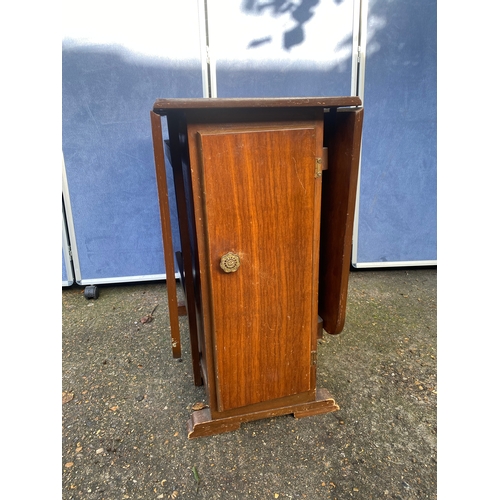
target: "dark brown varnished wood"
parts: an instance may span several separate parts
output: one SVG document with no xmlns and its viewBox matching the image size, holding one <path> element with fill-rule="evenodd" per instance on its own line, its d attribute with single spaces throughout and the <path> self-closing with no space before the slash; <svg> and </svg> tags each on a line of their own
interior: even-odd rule
<svg viewBox="0 0 500 500">
<path fill-rule="evenodd" d="M 319 314 L 323 319 L 323 327 L 329 334 L 337 334 L 341 332 L 345 322 L 349 272 L 350 268 L 353 226 L 358 174 L 363 114 L 363 108 L 358 109 L 348 109 L 325 114 L 325 134 L 328 146 L 328 170 L 323 173 L 323 190 L 321 222 L 322 226 L 320 260 Z"/>
<path fill-rule="evenodd" d="M 170 323 L 173 358 L 181 358 L 181 351 L 180 332 L 178 318 L 178 311 L 173 248 L 169 201 L 167 185 L 165 162 L 161 122 L 161 116 L 151 111 L 150 115 L 152 128 L 153 146 L 156 170 L 158 195 L 161 221 L 165 264 L 167 280 L 168 303 Z"/>
<path fill-rule="evenodd" d="M 323 337 L 323 321 L 321 317 L 319 316 L 318 315 L 317 330 L 317 337 L 318 339 L 322 339 Z"/>
<path fill-rule="evenodd" d="M 186 128 L 184 116 L 173 110 L 167 122 L 169 135 L 169 156 L 172 167 L 180 237 L 182 250 L 179 254 L 178 262 L 185 299 L 189 326 L 191 357 L 192 361 L 194 382 L 196 386 L 202 385 L 202 374 L 200 364 L 200 351 L 198 334 L 199 330 L 196 309 L 195 285 L 194 281 L 195 277 L 196 257 L 192 254 L 196 251 L 190 229 L 189 206 L 190 198 L 184 178 L 184 165 L 189 165 L 188 152 L 185 144 Z"/>
<path fill-rule="evenodd" d="M 206 271 L 202 278 L 207 299 L 205 303 L 205 331 L 212 341 L 218 412 L 311 390 L 310 359 L 312 326 L 317 324 L 317 310 L 313 308 L 313 298 L 317 293 L 316 273 L 319 248 L 319 202 L 315 204 L 315 197 L 321 195 L 314 174 L 317 156 L 322 153 L 322 121 L 287 122 L 286 129 L 261 122 L 243 124 L 238 128 L 222 131 L 218 125 L 188 125 L 191 148 L 191 168 L 198 183 L 193 183 L 197 232 L 206 236 L 199 244 L 200 265 Z M 237 272 L 226 274 L 220 267 L 220 257 L 230 251 L 240 255 L 241 266 Z"/>
<path fill-rule="evenodd" d="M 242 423 L 265 418 L 269 418 L 289 414 L 293 414 L 295 418 L 301 418 L 336 411 L 340 409 L 331 395 L 326 389 L 319 389 L 314 400 L 306 403 L 301 403 L 278 405 L 275 409 L 256 411 L 250 411 L 244 414 L 213 419 L 210 408 L 205 408 L 201 410 L 193 412 L 187 424 L 188 434 L 188 439 L 192 439 L 200 437 L 205 437 L 239 429 Z"/>
<path fill-rule="evenodd" d="M 181 316 L 187 316 L 187 311 L 186 306 L 184 302 L 178 302 L 178 315 Z"/>
<path fill-rule="evenodd" d="M 153 111 L 159 114 L 165 114 L 168 110 L 191 109 L 219 109 L 264 108 L 322 108 L 356 106 L 361 106 L 361 99 L 356 96 L 342 96 L 340 97 L 293 97 L 271 98 L 201 98 L 181 99 L 177 98 L 171 99 L 157 99 L 153 106 Z"/>
</svg>

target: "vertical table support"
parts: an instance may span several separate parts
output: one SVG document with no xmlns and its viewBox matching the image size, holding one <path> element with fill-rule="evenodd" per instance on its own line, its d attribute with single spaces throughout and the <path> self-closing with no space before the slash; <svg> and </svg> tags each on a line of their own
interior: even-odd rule
<svg viewBox="0 0 500 500">
<path fill-rule="evenodd" d="M 175 275 L 174 254 L 168 192 L 166 175 L 165 154 L 163 144 L 163 140 L 161 120 L 161 116 L 152 111 L 150 112 L 152 131 L 153 146 L 156 171 L 161 221 L 167 284 L 168 304 L 170 323 L 173 358 L 181 358 L 181 348 L 179 322 L 179 315 Z"/>
<path fill-rule="evenodd" d="M 188 318 L 194 385 L 199 386 L 203 385 L 202 372 L 200 365 L 200 352 L 196 314 L 195 288 L 193 270 L 195 257 L 192 253 L 189 231 L 189 223 L 187 194 L 184 180 L 183 163 L 183 156 L 188 154 L 182 144 L 185 133 L 185 122 L 182 113 L 172 109 L 166 116 L 167 120 L 170 149 L 170 159 L 173 171 L 174 186 L 182 252 L 177 253 L 178 262 L 186 303 L 186 311 Z"/>
</svg>

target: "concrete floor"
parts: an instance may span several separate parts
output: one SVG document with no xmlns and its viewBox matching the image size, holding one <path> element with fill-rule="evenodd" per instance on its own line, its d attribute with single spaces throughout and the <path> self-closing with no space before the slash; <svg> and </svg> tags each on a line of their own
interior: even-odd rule
<svg viewBox="0 0 500 500">
<path fill-rule="evenodd" d="M 195 403 L 207 401 L 204 388 L 193 386 L 186 317 L 181 319 L 183 361 L 172 359 L 165 282 L 101 286 L 98 300 L 85 299 L 82 287 L 75 286 L 62 290 L 62 386 L 63 390 L 62 499 L 275 499 L 437 499 L 436 410 L 436 268 L 405 269 L 353 271 L 350 276 L 347 318 L 344 330 L 339 336 L 325 335 L 318 348 L 318 387 L 327 387 L 341 408 L 338 412 L 300 419 L 286 416 L 245 423 L 235 432 L 187 441 L 186 424 Z M 140 322 L 150 314 L 153 321 Z"/>
</svg>

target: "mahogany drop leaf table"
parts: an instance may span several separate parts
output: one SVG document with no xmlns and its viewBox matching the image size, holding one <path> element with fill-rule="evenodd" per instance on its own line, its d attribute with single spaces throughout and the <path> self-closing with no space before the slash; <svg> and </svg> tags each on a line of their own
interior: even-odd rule
<svg viewBox="0 0 500 500">
<path fill-rule="evenodd" d="M 229 99 L 157 99 L 150 113 L 164 249 L 173 356 L 181 357 L 179 316 L 186 313 L 189 326 L 194 383 L 206 386 L 208 406 L 193 413 L 188 422 L 188 438 L 201 437 L 237 429 L 242 422 L 286 414 L 299 418 L 339 410 L 328 390 L 316 387 L 317 341 L 323 330 L 331 334 L 339 334 L 344 326 L 363 115 L 360 98 L 348 97 Z M 181 245 L 181 252 L 174 252 L 166 169 L 169 162 L 172 166 Z M 186 301 L 182 306 L 177 301 L 175 273 L 176 260 Z M 163 137 L 162 117 L 167 117 L 168 142 Z"/>
</svg>

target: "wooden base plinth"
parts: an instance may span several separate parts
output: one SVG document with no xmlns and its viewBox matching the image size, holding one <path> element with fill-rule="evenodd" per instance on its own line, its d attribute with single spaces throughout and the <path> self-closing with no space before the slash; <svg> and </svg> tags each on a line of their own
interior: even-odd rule
<svg viewBox="0 0 500 500">
<path fill-rule="evenodd" d="M 299 418 L 332 412 L 336 411 L 340 409 L 328 391 L 325 388 L 316 390 L 316 400 L 308 403 L 302 403 L 282 407 L 223 418 L 213 420 L 209 408 L 193 412 L 187 424 L 188 430 L 188 439 L 209 436 L 231 431 L 239 429 L 241 424 L 245 422 L 289 414 L 293 414 L 295 418 Z"/>
</svg>

